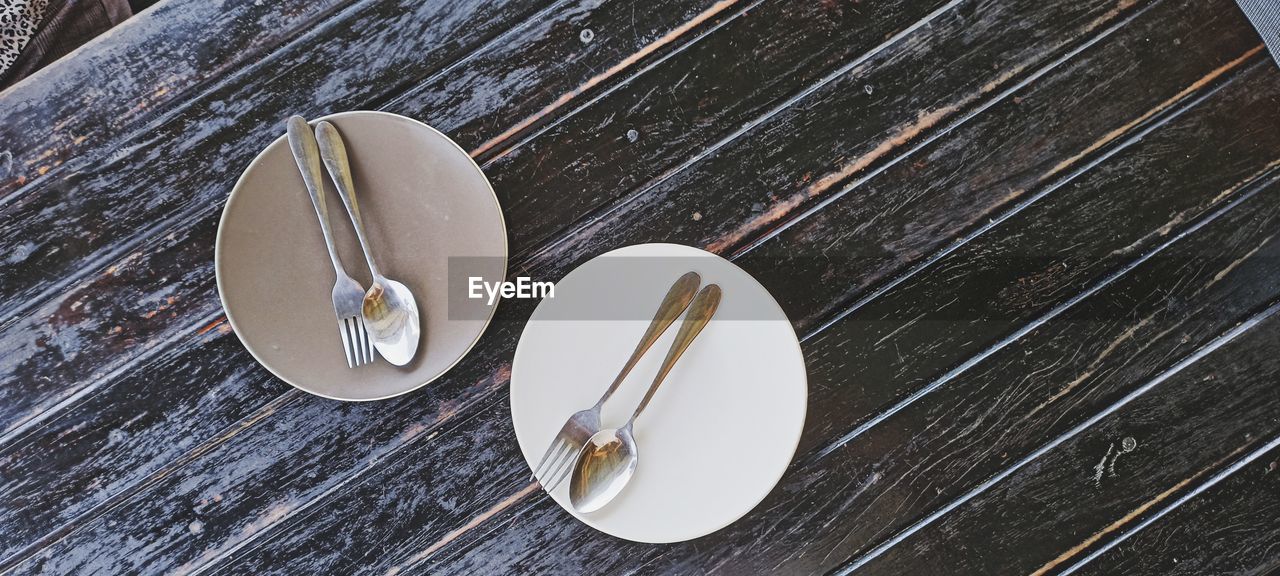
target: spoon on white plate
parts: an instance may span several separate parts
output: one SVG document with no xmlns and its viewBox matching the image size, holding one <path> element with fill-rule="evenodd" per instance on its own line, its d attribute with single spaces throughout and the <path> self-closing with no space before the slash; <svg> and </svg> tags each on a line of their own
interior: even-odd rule
<svg viewBox="0 0 1280 576">
<path fill-rule="evenodd" d="M 639 461 L 639 452 L 633 433 L 633 425 L 677 361 L 714 315 L 721 298 L 721 288 L 715 284 L 710 284 L 699 291 L 692 302 L 667 355 L 644 397 L 631 416 L 622 427 L 615 429 L 603 429 L 591 436 L 584 445 L 574 466 L 569 489 L 571 503 L 578 512 L 589 513 L 601 509 L 618 495 L 632 478 Z"/>
</svg>

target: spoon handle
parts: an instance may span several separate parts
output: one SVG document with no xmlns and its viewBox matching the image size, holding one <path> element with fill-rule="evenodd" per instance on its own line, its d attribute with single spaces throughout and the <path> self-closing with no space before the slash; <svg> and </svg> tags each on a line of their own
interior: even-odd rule
<svg viewBox="0 0 1280 576">
<path fill-rule="evenodd" d="M 662 301 L 649 326 L 626 363 L 610 386 L 596 404 L 594 408 L 599 409 L 614 393 L 639 360 L 675 320 L 686 310 L 694 296 L 701 281 L 700 275 L 695 272 L 687 272 L 675 281 Z"/>
<path fill-rule="evenodd" d="M 317 126 L 315 133 L 318 140 L 320 155 L 337 189 L 348 214 L 353 223 L 353 227 L 371 273 L 376 282 L 381 276 L 375 264 L 363 225 L 354 189 L 352 176 L 344 142 L 337 130 L 332 124 L 322 120 Z"/>
<path fill-rule="evenodd" d="M 675 364 L 713 316 L 721 299 L 721 288 L 715 284 L 711 284 L 701 289 L 690 306 L 688 314 L 683 321 L 670 349 L 650 387 L 625 426 L 630 427 L 654 396 L 658 388 Z"/>
<path fill-rule="evenodd" d="M 310 126 L 303 117 L 295 115 L 289 118 L 287 124 L 287 138 L 290 148 L 318 217 L 326 246 L 336 272 L 341 276 L 346 276 L 345 271 L 338 256 L 328 215 L 323 185 L 322 167 L 317 142 Z"/>
</svg>

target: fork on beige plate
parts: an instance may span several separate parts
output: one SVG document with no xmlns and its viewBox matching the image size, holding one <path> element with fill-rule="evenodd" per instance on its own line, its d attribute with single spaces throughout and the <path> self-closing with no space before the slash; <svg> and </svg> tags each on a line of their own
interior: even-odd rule
<svg viewBox="0 0 1280 576">
<path fill-rule="evenodd" d="M 346 272 L 338 255 L 329 221 L 323 185 L 322 163 L 318 144 L 314 132 L 306 120 L 300 116 L 293 116 L 288 121 L 288 142 L 318 217 L 326 246 L 336 274 L 335 284 L 332 291 L 332 299 L 347 365 L 352 368 L 373 362 L 376 354 L 362 319 L 362 305 L 365 295 L 363 287 Z"/>
</svg>

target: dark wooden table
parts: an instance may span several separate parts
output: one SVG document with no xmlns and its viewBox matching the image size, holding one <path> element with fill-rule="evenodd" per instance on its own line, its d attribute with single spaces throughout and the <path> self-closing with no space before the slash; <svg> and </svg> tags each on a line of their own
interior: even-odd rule
<svg viewBox="0 0 1280 576">
<path fill-rule="evenodd" d="M 65 574 L 178 573 L 310 574 L 743 573 L 1268 573 L 1280 564 L 1280 71 L 1230 0 L 681 0 L 357 0 L 167 0 L 0 96 L 0 572 Z M 701 246 L 735 260 L 775 293 L 802 337 L 811 386 L 808 422 L 794 466 L 759 508 L 718 534 L 664 547 L 623 542 L 579 525 L 531 484 L 512 434 L 506 388 L 514 346 L 533 303 L 508 301 L 477 349 L 441 381 L 403 398 L 364 404 L 329 402 L 288 387 L 257 366 L 230 331 L 216 296 L 212 257 L 218 215 L 234 180 L 292 112 L 312 116 L 348 109 L 383 109 L 421 119 L 449 133 L 481 162 L 505 206 L 515 274 L 553 280 L 591 256 L 627 244 L 659 240 Z"/>
</svg>

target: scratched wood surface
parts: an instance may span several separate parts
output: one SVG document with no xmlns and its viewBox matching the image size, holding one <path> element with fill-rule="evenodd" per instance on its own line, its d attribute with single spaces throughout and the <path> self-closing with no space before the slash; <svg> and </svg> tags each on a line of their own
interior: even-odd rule
<svg viewBox="0 0 1280 576">
<path fill-rule="evenodd" d="M 0 96 L 0 570 L 0 574 L 263 573 L 1266 573 L 1280 565 L 1275 495 L 1280 424 L 1280 239 L 1280 72 L 1230 0 L 901 0 L 802 2 L 759 0 L 503 0 L 499 2 L 166 0 Z M 212 244 L 222 203 L 237 175 L 292 112 L 312 116 L 345 109 L 383 109 L 421 119 L 447 132 L 481 163 L 504 204 L 516 274 L 556 279 L 595 254 L 630 243 L 672 240 L 734 258 L 777 296 L 801 337 L 810 380 L 809 416 L 795 463 L 761 506 L 722 532 L 664 547 L 621 542 L 576 523 L 532 485 L 512 435 L 506 386 L 514 347 L 533 303 L 509 301 L 477 348 L 443 380 L 409 396 L 371 404 L 337 404 L 294 391 L 257 366 L 230 332 L 213 287 Z"/>
</svg>

